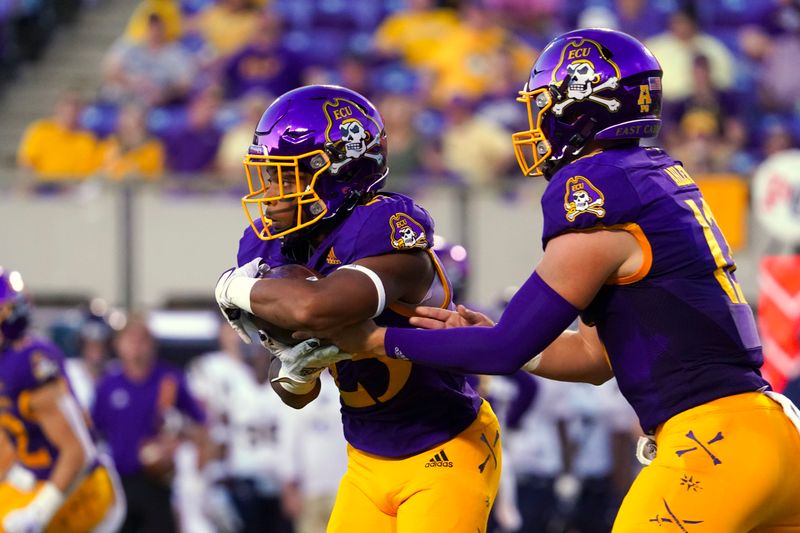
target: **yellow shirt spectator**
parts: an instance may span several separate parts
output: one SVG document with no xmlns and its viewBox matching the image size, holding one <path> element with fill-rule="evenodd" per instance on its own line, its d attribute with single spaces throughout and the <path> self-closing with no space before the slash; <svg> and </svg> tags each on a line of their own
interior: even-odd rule
<svg viewBox="0 0 800 533">
<path fill-rule="evenodd" d="M 179 4 L 174 0 L 143 0 L 135 9 L 129 20 L 125 35 L 128 40 L 132 42 L 141 42 L 144 38 L 147 32 L 150 16 L 154 14 L 158 15 L 163 23 L 165 36 L 168 41 L 173 41 L 179 38 L 182 34 L 182 17 Z"/>
<path fill-rule="evenodd" d="M 433 75 L 431 86 L 431 98 L 436 105 L 443 106 L 456 97 L 460 97 L 473 100 L 485 95 L 492 87 L 498 71 L 494 68 L 500 55 L 510 57 L 513 71 L 517 73 L 517 79 L 527 79 L 531 64 L 530 58 L 535 56 L 535 52 L 521 43 L 517 42 L 503 29 L 496 26 L 480 29 L 465 26 L 456 28 L 445 36 L 439 46 L 433 51 L 429 52 L 428 69 Z"/>
<path fill-rule="evenodd" d="M 377 30 L 375 36 L 375 46 L 383 53 L 400 55 L 410 66 L 418 67 L 424 65 L 431 53 L 443 44 L 443 36 L 458 26 L 459 22 L 456 12 L 448 9 L 434 9 L 417 11 L 402 11 L 388 17 Z"/>
<path fill-rule="evenodd" d="M 221 1 L 202 12 L 196 18 L 196 28 L 206 41 L 223 57 L 231 55 L 242 48 L 251 38 L 258 27 L 259 19 L 259 13 L 248 0 L 221 0 Z"/>
<path fill-rule="evenodd" d="M 147 140 L 139 146 L 125 149 L 117 138 L 109 138 L 102 146 L 103 159 L 103 171 L 111 180 L 120 180 L 131 177 L 140 177 L 150 180 L 156 180 L 162 176 L 164 169 L 164 148 L 161 142 L 155 139 Z"/>
<path fill-rule="evenodd" d="M 42 181 L 51 181 L 70 180 L 89 177 L 98 167 L 98 140 L 91 132 L 66 128 L 54 119 L 42 119 L 30 125 L 23 137 L 18 153 L 18 163 L 24 168 L 32 169 Z"/>
</svg>

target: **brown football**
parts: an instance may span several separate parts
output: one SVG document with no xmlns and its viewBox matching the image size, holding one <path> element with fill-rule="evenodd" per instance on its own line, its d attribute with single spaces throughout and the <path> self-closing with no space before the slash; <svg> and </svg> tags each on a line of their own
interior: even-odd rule
<svg viewBox="0 0 800 533">
<path fill-rule="evenodd" d="M 319 277 L 318 273 L 302 265 L 296 264 L 289 264 L 271 268 L 259 277 L 266 279 L 304 279 L 316 281 Z M 302 341 L 292 338 L 294 332 L 271 323 L 253 314 L 248 314 L 248 318 L 257 329 L 265 331 L 269 336 L 282 343 L 293 346 Z"/>
</svg>

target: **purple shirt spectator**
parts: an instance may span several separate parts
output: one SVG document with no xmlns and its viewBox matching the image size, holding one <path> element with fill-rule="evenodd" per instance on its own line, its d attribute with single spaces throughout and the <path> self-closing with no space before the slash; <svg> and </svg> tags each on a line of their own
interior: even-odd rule
<svg viewBox="0 0 800 533">
<path fill-rule="evenodd" d="M 182 173 L 203 172 L 211 170 L 224 132 L 216 123 L 216 115 L 219 108 L 220 96 L 216 90 L 208 90 L 193 100 L 189 106 L 186 122 L 164 132 L 162 136 L 167 157 L 167 167 L 174 172 Z"/>
<path fill-rule="evenodd" d="M 142 467 L 139 458 L 139 448 L 142 443 L 156 436 L 159 432 L 163 421 L 160 402 L 174 390 L 174 407 L 200 424 L 205 421 L 205 415 L 198 404 L 188 391 L 184 374 L 178 369 L 161 362 L 155 362 L 152 372 L 143 381 L 134 382 L 124 374 L 120 366 L 113 366 L 98 384 L 96 401 L 92 415 L 95 425 L 108 443 L 114 460 L 120 474 L 124 476 L 138 473 Z"/>
</svg>

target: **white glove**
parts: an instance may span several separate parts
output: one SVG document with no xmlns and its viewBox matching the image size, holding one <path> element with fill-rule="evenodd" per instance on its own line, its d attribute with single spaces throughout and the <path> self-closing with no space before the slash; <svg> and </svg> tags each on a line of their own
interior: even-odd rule
<svg viewBox="0 0 800 533">
<path fill-rule="evenodd" d="M 6 533 L 41 533 L 64 502 L 64 495 L 53 483 L 47 482 L 42 487 L 32 501 L 26 506 L 8 513 L 3 520 L 2 526 Z"/>
<path fill-rule="evenodd" d="M 272 382 L 279 383 L 289 392 L 296 394 L 303 394 L 309 392 L 323 370 L 336 362 L 353 358 L 351 354 L 341 352 L 335 345 L 322 346 L 318 339 L 308 339 L 292 347 L 279 342 L 266 334 L 262 329 L 257 332 L 263 346 L 281 361 L 281 368 L 277 377 L 272 379 Z"/>
<path fill-rule="evenodd" d="M 260 276 L 270 268 L 261 258 L 257 258 L 237 268 L 231 268 L 222 273 L 215 286 L 215 298 L 223 315 L 232 328 L 246 344 L 251 344 L 252 340 L 250 331 L 255 329 L 242 311 L 252 312 L 249 303 L 249 294 L 252 287 Z"/>
</svg>

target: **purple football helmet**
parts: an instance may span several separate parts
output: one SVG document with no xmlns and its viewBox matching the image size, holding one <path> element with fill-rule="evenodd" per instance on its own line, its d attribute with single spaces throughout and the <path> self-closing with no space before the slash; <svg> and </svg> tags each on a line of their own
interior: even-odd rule
<svg viewBox="0 0 800 533">
<path fill-rule="evenodd" d="M 604 141 L 655 137 L 661 126 L 661 67 L 651 52 L 635 38 L 621 32 L 607 29 L 580 29 L 563 34 L 551 41 L 542 52 L 532 69 L 530 77 L 517 100 L 527 105 L 530 130 L 513 134 L 513 143 L 519 165 L 525 175 L 550 175 L 557 169 L 580 155 L 586 144 L 593 139 Z"/>
<path fill-rule="evenodd" d="M 15 271 L 7 271 L 0 267 L 0 347 L 23 336 L 29 323 L 29 317 L 30 305 L 27 297 L 22 290 L 24 285 L 21 275 Z"/>
<path fill-rule="evenodd" d="M 264 113 L 257 126 L 253 141 L 244 160 L 250 193 L 241 200 L 255 233 L 263 240 L 270 240 L 311 226 L 353 208 L 362 197 L 383 187 L 387 174 L 387 143 L 383 120 L 374 105 L 360 94 L 340 86 L 311 85 L 289 91 L 274 101 Z M 283 214 L 281 225 L 271 214 Z M 286 212 L 291 212 L 291 224 L 287 224 Z"/>
</svg>

